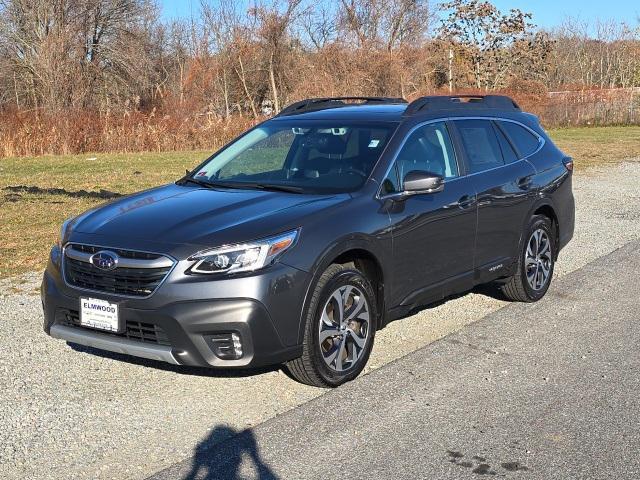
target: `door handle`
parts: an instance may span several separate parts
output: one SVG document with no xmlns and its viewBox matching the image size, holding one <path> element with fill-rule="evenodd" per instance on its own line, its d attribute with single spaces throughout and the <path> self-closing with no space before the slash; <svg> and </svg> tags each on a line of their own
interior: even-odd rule
<svg viewBox="0 0 640 480">
<path fill-rule="evenodd" d="M 464 195 L 459 199 L 457 203 L 456 203 L 459 208 L 464 209 L 468 208 L 475 203 L 475 198 L 472 196 L 468 195 Z"/>
<path fill-rule="evenodd" d="M 530 187 L 532 183 L 532 177 L 530 176 L 520 178 L 517 182 L 518 188 L 522 189 L 523 190 L 528 190 Z"/>
</svg>

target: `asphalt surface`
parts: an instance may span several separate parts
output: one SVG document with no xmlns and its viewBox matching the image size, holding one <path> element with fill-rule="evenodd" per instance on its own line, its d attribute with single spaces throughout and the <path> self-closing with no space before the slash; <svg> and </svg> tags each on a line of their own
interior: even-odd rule
<svg viewBox="0 0 640 480">
<path fill-rule="evenodd" d="M 285 479 L 358 478 L 472 478 L 485 475 L 533 479 L 598 479 L 602 478 L 633 479 L 640 478 L 640 326 L 639 301 L 640 241 L 635 241 L 558 280 L 545 299 L 536 304 L 513 304 L 370 374 L 208 449 L 218 435 L 228 435 L 229 429 L 220 425 L 198 446 L 195 456 L 154 476 L 154 480 L 181 478 L 281 478 Z"/>
</svg>

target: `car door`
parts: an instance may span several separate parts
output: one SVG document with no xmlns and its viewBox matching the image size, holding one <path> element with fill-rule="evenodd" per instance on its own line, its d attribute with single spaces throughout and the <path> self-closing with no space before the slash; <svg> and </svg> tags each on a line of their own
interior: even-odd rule
<svg viewBox="0 0 640 480">
<path fill-rule="evenodd" d="M 462 176 L 446 122 L 438 121 L 420 125 L 410 131 L 398 152 L 390 171 L 382 185 L 382 199 L 386 198 L 392 231 L 393 255 L 393 280 L 391 286 L 391 298 L 395 305 L 409 305 L 437 300 L 450 293 L 449 289 L 462 289 L 471 287 L 476 223 L 476 204 L 473 186 L 469 178 Z M 439 192 L 397 197 L 402 190 L 402 180 L 407 173 L 414 170 L 432 172 L 445 178 L 444 189 Z"/>
<path fill-rule="evenodd" d="M 477 214 L 478 222 L 475 253 L 476 281 L 482 281 L 497 277 L 508 268 L 515 257 L 522 232 L 524 218 L 528 213 L 535 196 L 532 181 L 536 169 L 526 160 L 520 160 L 509 141 L 491 119 L 460 119 L 452 122 L 463 146 L 465 162 L 477 196 Z"/>
</svg>

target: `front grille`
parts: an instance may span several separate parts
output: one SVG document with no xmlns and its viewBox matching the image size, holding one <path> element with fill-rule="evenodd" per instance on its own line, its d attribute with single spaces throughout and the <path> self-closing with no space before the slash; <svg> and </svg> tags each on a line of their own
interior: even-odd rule
<svg viewBox="0 0 640 480">
<path fill-rule="evenodd" d="M 126 250 L 113 248 L 110 248 L 107 250 L 117 253 L 119 257 L 131 259 L 152 260 L 164 257 L 160 254 L 144 252 Z M 96 253 L 101 250 L 104 250 L 104 248 L 91 245 L 77 244 L 71 244 L 66 248 L 72 248 L 81 252 L 92 254 Z"/>
<path fill-rule="evenodd" d="M 89 262 L 90 256 L 104 248 L 74 244 L 66 247 L 64 261 L 64 272 L 67 283 L 72 286 L 95 291 L 119 295 L 142 297 L 151 295 L 167 275 L 173 266 L 173 262 L 163 255 L 150 253 L 130 251 L 118 249 L 108 249 L 117 254 L 121 263 L 136 265 L 136 267 L 119 266 L 113 270 L 107 271 L 99 269 Z M 159 264 L 162 266 L 152 267 Z"/>
<path fill-rule="evenodd" d="M 164 330 L 159 325 L 143 322 L 126 320 L 126 327 L 125 332 L 120 334 L 87 328 L 80 325 L 79 312 L 74 310 L 58 310 L 56 313 L 56 323 L 67 326 L 85 329 L 123 338 L 144 343 L 149 343 L 166 346 L 172 346 Z"/>
</svg>

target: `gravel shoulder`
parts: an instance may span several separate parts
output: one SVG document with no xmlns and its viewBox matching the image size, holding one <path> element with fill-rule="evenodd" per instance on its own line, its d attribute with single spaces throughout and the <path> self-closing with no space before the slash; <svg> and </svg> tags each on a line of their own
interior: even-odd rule
<svg viewBox="0 0 640 480">
<path fill-rule="evenodd" d="M 192 455 L 194 447 L 220 425 L 229 425 L 227 432 L 254 426 L 321 395 L 326 391 L 298 384 L 277 369 L 245 373 L 221 372 L 168 366 L 112 354 L 98 355 L 86 349 L 74 350 L 62 342 L 51 339 L 42 333 L 40 300 L 34 293 L 40 275 L 28 275 L 0 283 L 0 400 L 0 478 L 141 478 Z M 603 170 L 592 169 L 576 175 L 574 185 L 577 207 L 577 225 L 574 239 L 562 254 L 556 269 L 557 275 L 564 275 L 640 237 L 640 162 L 629 162 Z M 506 303 L 476 291 L 427 309 L 412 317 L 394 323 L 379 333 L 368 370 L 376 369 L 503 307 Z M 224 433 L 215 440 L 224 440 Z"/>
</svg>

